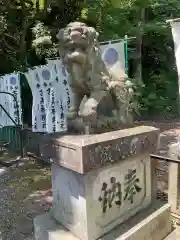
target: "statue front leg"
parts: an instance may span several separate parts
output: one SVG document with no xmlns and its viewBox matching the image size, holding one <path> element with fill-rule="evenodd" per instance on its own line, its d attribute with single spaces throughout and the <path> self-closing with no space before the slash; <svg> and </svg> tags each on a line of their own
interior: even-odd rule
<svg viewBox="0 0 180 240">
<path fill-rule="evenodd" d="M 75 90 L 77 89 L 72 88 L 72 101 L 70 107 L 68 111 L 68 131 L 70 132 L 74 132 L 79 133 L 83 131 L 84 130 L 83 123 L 78 114 L 80 106 L 83 96 L 84 95 Z"/>
<path fill-rule="evenodd" d="M 71 87 L 72 91 L 72 101 L 70 107 L 68 111 L 68 120 L 75 120 L 78 116 L 79 109 L 81 102 L 83 98 L 83 94 L 79 94 L 76 89 L 72 88 Z"/>
</svg>

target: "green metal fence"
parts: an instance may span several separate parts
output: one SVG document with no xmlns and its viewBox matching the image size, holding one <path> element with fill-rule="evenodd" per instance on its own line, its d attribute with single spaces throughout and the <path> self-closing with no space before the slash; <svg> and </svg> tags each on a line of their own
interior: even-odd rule
<svg viewBox="0 0 180 240">
<path fill-rule="evenodd" d="M 9 142 L 8 149 L 16 152 L 19 152 L 21 147 L 21 141 L 19 129 L 16 127 L 2 127 L 4 128 L 0 128 L 0 141 L 4 141 Z"/>
<path fill-rule="evenodd" d="M 20 153 L 21 153 L 21 143 L 23 148 L 26 152 L 31 152 L 36 154 L 39 155 L 39 145 L 41 141 L 42 134 L 38 133 L 33 133 L 32 131 L 28 130 L 22 130 L 22 134 L 20 134 L 20 129 L 16 127 L 2 127 L 4 128 L 0 128 L 0 141 L 5 141 L 9 143 L 8 148 L 8 150 L 13 152 Z M 22 144 L 21 142 L 22 140 Z"/>
<path fill-rule="evenodd" d="M 40 154 L 40 144 L 42 140 L 43 134 L 41 133 L 37 133 L 33 132 L 30 130 L 23 130 L 23 146 L 26 152 L 30 152 L 36 154 L 38 157 Z"/>
</svg>

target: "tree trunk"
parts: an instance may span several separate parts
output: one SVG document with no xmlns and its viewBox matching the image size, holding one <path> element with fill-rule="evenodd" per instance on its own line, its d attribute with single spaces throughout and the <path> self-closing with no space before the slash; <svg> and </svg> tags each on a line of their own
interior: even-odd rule
<svg viewBox="0 0 180 240">
<path fill-rule="evenodd" d="M 20 40 L 20 60 L 21 66 L 25 66 L 26 64 L 26 40 L 27 24 L 27 20 L 26 13 L 25 4 L 24 0 L 21 0 L 20 3 L 21 3 L 22 11 L 21 24 L 21 28 L 22 32 Z"/>
</svg>

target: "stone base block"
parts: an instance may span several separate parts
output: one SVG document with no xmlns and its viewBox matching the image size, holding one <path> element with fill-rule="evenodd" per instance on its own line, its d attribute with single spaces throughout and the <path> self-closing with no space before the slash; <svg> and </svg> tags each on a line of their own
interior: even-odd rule
<svg viewBox="0 0 180 240">
<path fill-rule="evenodd" d="M 143 209 L 145 209 L 151 204 L 155 190 L 154 187 L 154 170 L 149 154 L 156 151 L 159 134 L 159 130 L 152 127 L 141 126 L 141 127 L 114 131 L 101 134 L 85 135 L 79 135 L 51 136 L 47 142 L 44 153 L 50 157 L 52 161 L 52 185 L 53 201 L 52 205 L 54 218 L 77 237 L 83 240 L 94 240 L 106 234 L 113 229 L 126 221 Z"/>
<path fill-rule="evenodd" d="M 159 201 L 155 201 L 152 205 L 145 210 L 137 214 L 129 220 L 123 224 L 117 227 L 106 235 L 100 238 L 102 240 L 159 240 L 163 240 L 169 235 L 172 230 L 171 219 L 171 210 L 169 204 L 162 205 Z M 78 240 L 78 238 L 74 236 L 67 230 L 60 225 L 53 219 L 51 213 L 47 213 L 37 217 L 34 221 L 35 240 Z"/>
</svg>

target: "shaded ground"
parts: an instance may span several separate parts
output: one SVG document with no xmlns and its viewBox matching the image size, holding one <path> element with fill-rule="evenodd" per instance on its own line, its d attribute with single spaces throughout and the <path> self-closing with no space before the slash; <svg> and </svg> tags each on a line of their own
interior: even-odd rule
<svg viewBox="0 0 180 240">
<path fill-rule="evenodd" d="M 31 160 L 25 159 L 26 160 L 13 168 L 0 168 L 0 240 L 33 240 L 33 226 L 32 221 L 35 216 L 42 213 L 50 208 L 52 199 L 50 190 L 51 186 L 51 175 L 49 167 L 43 167 Z M 162 123 L 148 122 L 142 122 L 137 125 L 149 125 L 154 126 L 160 128 L 161 132 L 161 142 L 159 152 L 162 155 L 167 155 L 168 145 L 176 140 L 177 135 L 176 131 L 180 128 L 180 123 L 170 123 L 166 122 Z M 163 174 L 162 173 L 162 178 L 167 180 L 167 164 L 164 162 L 159 162 L 159 167 L 165 170 Z M 162 185 L 163 181 L 160 183 L 160 187 L 165 188 L 168 186 Z M 0 163 L 6 159 L 0 158 Z M 14 160 L 14 155 L 9 158 Z"/>
<path fill-rule="evenodd" d="M 50 173 L 50 169 L 46 168 L 43 168 L 36 163 L 29 160 L 20 166 L 13 168 L 6 169 L 1 168 L 0 175 L 0 240 L 33 240 L 33 226 L 32 221 L 35 216 L 44 212 L 48 210 L 50 206 L 48 203 L 48 197 L 49 193 L 47 191 L 51 186 Z"/>
</svg>

